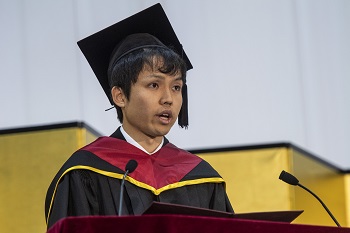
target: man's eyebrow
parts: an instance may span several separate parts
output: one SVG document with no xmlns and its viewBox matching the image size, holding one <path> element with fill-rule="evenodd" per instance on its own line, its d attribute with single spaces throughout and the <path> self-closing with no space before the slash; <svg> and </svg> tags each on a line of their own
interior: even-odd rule
<svg viewBox="0 0 350 233">
<path fill-rule="evenodd" d="M 166 76 L 160 75 L 153 75 L 155 74 L 147 76 L 149 78 L 154 78 L 163 79 L 164 81 L 165 77 Z M 182 81 L 182 76 L 179 76 L 175 78 L 174 81 L 180 81 L 178 80 Z"/>
<path fill-rule="evenodd" d="M 182 81 L 183 80 L 182 76 L 180 76 L 176 78 L 175 81 L 179 81 L 178 80 Z"/>
<path fill-rule="evenodd" d="M 152 74 L 146 77 L 151 78 L 165 79 L 165 77 L 161 75 L 158 75 Z"/>
</svg>

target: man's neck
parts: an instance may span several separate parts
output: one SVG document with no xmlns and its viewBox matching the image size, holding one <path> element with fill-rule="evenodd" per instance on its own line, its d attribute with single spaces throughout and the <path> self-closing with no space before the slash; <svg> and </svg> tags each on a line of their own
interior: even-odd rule
<svg viewBox="0 0 350 233">
<path fill-rule="evenodd" d="M 157 152 L 162 146 L 164 142 L 164 137 L 159 138 L 155 139 L 150 138 L 146 140 L 138 140 L 132 137 L 123 127 L 122 125 L 120 128 L 120 130 L 124 137 L 127 142 L 133 145 L 146 153 L 151 154 L 153 154 Z"/>
</svg>

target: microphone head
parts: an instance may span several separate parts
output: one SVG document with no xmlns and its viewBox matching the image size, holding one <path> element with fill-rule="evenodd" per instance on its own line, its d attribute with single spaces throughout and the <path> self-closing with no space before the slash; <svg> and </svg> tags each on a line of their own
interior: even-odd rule
<svg viewBox="0 0 350 233">
<path fill-rule="evenodd" d="M 284 171 L 284 170 L 280 173 L 279 179 L 291 185 L 297 185 L 299 184 L 299 180 L 296 177 L 289 173 Z"/>
<path fill-rule="evenodd" d="M 131 173 L 136 169 L 138 165 L 137 161 L 133 160 L 129 160 L 127 164 L 126 163 L 125 171 L 128 171 L 128 173 Z"/>
</svg>

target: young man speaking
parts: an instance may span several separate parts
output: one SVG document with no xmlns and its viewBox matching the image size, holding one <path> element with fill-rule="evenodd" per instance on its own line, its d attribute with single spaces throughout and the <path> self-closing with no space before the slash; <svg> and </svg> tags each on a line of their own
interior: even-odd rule
<svg viewBox="0 0 350 233">
<path fill-rule="evenodd" d="M 220 176 L 208 163 L 196 156 L 171 144 L 165 136 L 177 120 L 181 127 L 188 127 L 186 72 L 192 67 L 161 6 L 157 4 L 147 9 L 82 40 L 78 44 L 96 75 L 108 98 L 117 111 L 118 118 L 122 125 L 110 137 L 101 137 L 74 153 L 62 167 L 51 183 L 46 196 L 45 211 L 48 228 L 60 219 L 70 216 L 105 215 L 140 215 L 154 202 L 172 203 L 230 212 L 234 212 L 226 195 L 224 181 Z M 135 160 L 138 164 L 135 170 L 127 176 L 122 199 L 120 192 L 126 165 L 131 160 Z M 123 213 L 117 213 L 121 208 Z"/>
</svg>

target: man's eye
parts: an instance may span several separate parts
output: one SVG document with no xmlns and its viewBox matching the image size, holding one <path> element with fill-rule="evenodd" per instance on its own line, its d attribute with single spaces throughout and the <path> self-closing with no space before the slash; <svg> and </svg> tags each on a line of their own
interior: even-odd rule
<svg viewBox="0 0 350 233">
<path fill-rule="evenodd" d="M 181 91 L 181 86 L 175 86 L 173 87 L 175 91 Z"/>
<path fill-rule="evenodd" d="M 152 88 L 157 88 L 158 86 L 158 84 L 156 83 L 152 83 L 148 86 Z"/>
</svg>

